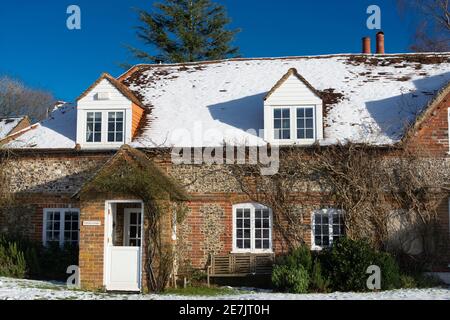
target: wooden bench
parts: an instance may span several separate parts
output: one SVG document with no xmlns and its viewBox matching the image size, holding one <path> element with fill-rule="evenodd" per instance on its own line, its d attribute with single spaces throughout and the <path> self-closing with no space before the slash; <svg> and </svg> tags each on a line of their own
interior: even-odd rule
<svg viewBox="0 0 450 320">
<path fill-rule="evenodd" d="M 217 255 L 211 257 L 211 263 L 207 270 L 207 279 L 208 287 L 210 284 L 210 278 L 235 277 L 245 277 L 253 275 L 270 275 L 272 272 L 274 260 L 274 254 L 230 254 L 228 255 Z"/>
</svg>

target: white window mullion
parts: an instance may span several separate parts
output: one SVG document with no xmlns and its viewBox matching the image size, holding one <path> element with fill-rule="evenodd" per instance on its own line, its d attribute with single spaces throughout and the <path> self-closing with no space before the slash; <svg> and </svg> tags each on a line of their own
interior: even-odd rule
<svg viewBox="0 0 450 320">
<path fill-rule="evenodd" d="M 102 140 L 101 138 L 102 143 L 107 143 L 108 125 L 108 112 L 104 111 L 102 111 Z"/>
<path fill-rule="evenodd" d="M 292 106 L 291 105 L 290 111 L 291 119 L 291 141 L 296 141 L 297 139 L 297 118 L 296 107 Z"/>
<path fill-rule="evenodd" d="M 255 247 L 254 243 L 255 235 L 255 231 L 254 224 L 255 226 L 254 219 L 254 209 L 251 209 L 250 214 L 250 230 L 251 228 L 250 235 L 250 239 L 251 245 L 250 243 L 251 251 L 254 251 Z"/>
<path fill-rule="evenodd" d="M 317 109 L 315 106 L 313 109 L 313 138 L 316 142 L 317 140 L 317 122 L 316 124 L 317 114 L 316 116 Z"/>
<path fill-rule="evenodd" d="M 269 233 L 269 245 L 272 250 L 274 250 L 273 243 L 273 213 L 271 210 L 269 213 L 269 224 L 270 228 Z"/>
<path fill-rule="evenodd" d="M 60 247 L 62 247 L 64 246 L 64 242 L 65 234 L 64 236 L 65 228 L 65 213 L 67 213 L 63 210 L 61 210 L 60 213 L 60 242 L 59 240 Z"/>
<path fill-rule="evenodd" d="M 333 238 L 333 233 L 334 217 L 333 210 L 328 210 L 328 214 L 329 230 L 329 243 L 331 247 L 333 244 L 334 236 Z"/>
</svg>

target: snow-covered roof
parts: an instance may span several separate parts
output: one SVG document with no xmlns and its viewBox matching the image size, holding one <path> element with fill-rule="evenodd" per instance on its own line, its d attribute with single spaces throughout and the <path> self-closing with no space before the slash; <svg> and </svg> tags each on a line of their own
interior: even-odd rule
<svg viewBox="0 0 450 320">
<path fill-rule="evenodd" d="M 400 140 L 407 125 L 413 122 L 437 92 L 450 82 L 450 53 L 437 54 L 421 54 L 372 56 L 368 55 L 340 55 L 301 57 L 240 59 L 187 64 L 163 65 L 138 65 L 119 78 L 150 110 L 147 114 L 148 118 L 132 145 L 136 147 L 169 147 L 173 146 L 192 147 L 220 146 L 225 142 L 235 144 L 266 144 L 259 132 L 263 129 L 263 114 L 264 98 L 267 94 L 289 69 L 294 68 L 324 99 L 325 106 L 324 119 L 324 144 L 348 141 L 378 145 L 392 144 Z M 56 112 L 50 119 L 20 137 L 26 144 L 39 148 L 75 148 L 75 110 L 72 106 Z"/>
<path fill-rule="evenodd" d="M 8 136 L 20 123 L 22 121 L 26 118 L 24 117 L 15 117 L 13 118 L 0 118 L 0 140 L 1 140 Z"/>
<path fill-rule="evenodd" d="M 39 123 L 18 132 L 16 138 L 7 144 L 7 147 L 16 148 L 52 149 L 71 149 L 75 148 L 76 134 L 76 119 L 77 117 L 76 106 L 72 104 L 68 104 L 58 107 L 56 110 L 52 112 L 49 118 Z"/>
</svg>

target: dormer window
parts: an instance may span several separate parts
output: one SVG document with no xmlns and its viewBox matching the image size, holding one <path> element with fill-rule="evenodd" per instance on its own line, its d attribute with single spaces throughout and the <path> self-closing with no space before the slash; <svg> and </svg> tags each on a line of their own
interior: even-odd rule
<svg viewBox="0 0 450 320">
<path fill-rule="evenodd" d="M 299 75 L 295 69 L 290 69 L 288 73 L 283 77 L 265 97 L 264 112 L 265 140 L 273 144 L 291 144 L 310 145 L 323 138 L 323 103 L 317 92 L 304 78 Z"/>
<path fill-rule="evenodd" d="M 129 89 L 117 80 L 107 74 L 103 74 L 97 81 L 78 98 L 77 111 L 77 143 L 81 148 L 92 149 L 116 149 L 120 147 L 124 144 L 129 144 L 138 131 L 138 127 L 145 112 L 145 108 Z"/>
</svg>

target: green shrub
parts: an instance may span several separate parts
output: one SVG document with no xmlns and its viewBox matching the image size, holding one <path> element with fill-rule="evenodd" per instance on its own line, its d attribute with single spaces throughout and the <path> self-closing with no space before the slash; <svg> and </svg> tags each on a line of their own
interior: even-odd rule
<svg viewBox="0 0 450 320">
<path fill-rule="evenodd" d="M 40 261 L 39 265 L 40 271 L 38 276 L 44 279 L 59 280 L 63 281 L 67 279 L 68 275 L 66 273 L 67 267 L 71 265 L 78 265 L 78 254 L 79 250 L 77 246 L 73 246 L 69 245 L 62 248 L 58 244 L 47 247 L 42 247 L 40 250 Z"/>
<path fill-rule="evenodd" d="M 313 261 L 310 249 L 307 246 L 303 245 L 291 251 L 288 255 L 283 256 L 278 259 L 277 265 L 285 265 L 291 268 L 295 268 L 301 266 L 309 273 L 310 271 L 311 273 Z"/>
<path fill-rule="evenodd" d="M 0 276 L 18 278 L 24 278 L 26 274 L 26 265 L 24 253 L 20 251 L 16 243 L 8 241 L 2 237 L 0 240 Z"/>
<path fill-rule="evenodd" d="M 329 292 L 330 282 L 330 280 L 323 274 L 321 264 L 320 262 L 317 258 L 314 262 L 311 274 L 310 286 L 310 290 L 314 292 L 326 293 Z"/>
<path fill-rule="evenodd" d="M 337 291 L 366 291 L 367 289 L 366 283 L 368 276 L 365 272 L 369 266 L 374 264 L 374 251 L 366 241 L 354 241 L 347 238 L 342 238 L 333 245 L 332 249 L 324 250 L 322 260 L 331 281 L 332 288 Z"/>
<path fill-rule="evenodd" d="M 77 246 L 67 246 L 60 248 L 57 244 L 48 247 L 44 247 L 39 243 L 34 242 L 27 239 L 20 239 L 4 236 L 0 236 L 0 275 L 11 277 L 40 279 L 49 280 L 65 280 L 68 276 L 66 273 L 67 267 L 71 265 L 78 265 L 78 253 L 79 251 Z"/>
<path fill-rule="evenodd" d="M 400 274 L 401 276 L 400 269 L 397 262 L 389 253 L 383 252 L 375 252 L 375 259 L 374 264 L 380 267 L 381 273 L 381 286 L 382 290 L 390 290 L 397 289 L 401 287 Z"/>
<path fill-rule="evenodd" d="M 442 281 L 438 278 L 436 276 L 424 274 L 425 273 L 423 273 L 415 275 L 415 280 L 418 288 L 433 288 L 438 287 L 442 285 Z"/>
<path fill-rule="evenodd" d="M 272 277 L 272 283 L 274 287 L 278 291 L 282 292 L 295 293 L 307 293 L 309 285 L 309 275 L 303 266 L 292 267 L 287 265 L 276 265 L 273 270 Z"/>
<path fill-rule="evenodd" d="M 406 289 L 410 289 L 417 288 L 418 286 L 416 281 L 414 277 L 405 274 L 401 274 L 403 275 L 400 275 L 400 287 Z"/>
<path fill-rule="evenodd" d="M 331 281 L 331 285 L 334 290 L 341 291 L 367 291 L 367 280 L 370 275 L 366 273 L 368 267 L 372 265 L 379 266 L 381 271 L 381 289 L 386 290 L 394 289 L 400 287 L 400 270 L 396 261 L 391 255 L 385 252 L 379 252 L 373 249 L 367 241 L 357 241 L 346 238 L 342 238 L 334 244 L 332 248 L 324 251 L 321 260 Z"/>
<path fill-rule="evenodd" d="M 306 246 L 300 246 L 292 251 L 288 254 L 278 258 L 272 274 L 272 286 L 279 291 L 293 293 L 304 293 L 308 292 L 310 281 L 310 276 L 312 269 L 313 261 L 310 249 Z"/>
</svg>

